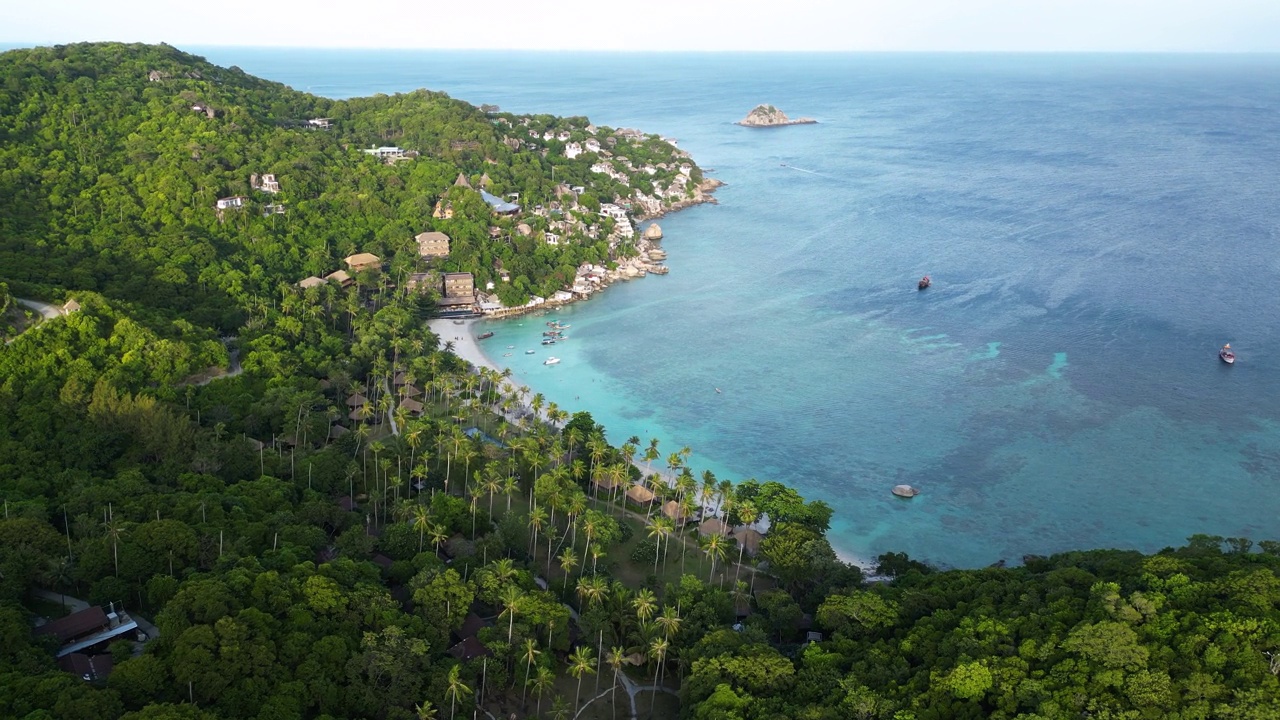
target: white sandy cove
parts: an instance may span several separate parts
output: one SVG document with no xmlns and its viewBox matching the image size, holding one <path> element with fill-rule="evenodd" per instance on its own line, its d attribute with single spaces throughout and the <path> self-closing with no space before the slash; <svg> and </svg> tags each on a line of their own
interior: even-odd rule
<svg viewBox="0 0 1280 720">
<path fill-rule="evenodd" d="M 484 367 L 500 371 L 502 370 L 482 352 L 473 329 L 474 319 L 466 319 L 459 325 L 451 319 L 434 319 L 429 322 L 429 329 L 440 338 L 441 346 L 452 341 L 454 354 L 476 367 Z M 650 467 L 636 459 L 632 464 L 643 473 L 658 474 L 668 485 L 674 485 L 674 476 L 669 472 L 659 467 Z M 858 565 L 869 573 L 876 563 L 836 551 L 841 561 Z M 704 507 L 704 516 L 709 517 L 718 514 L 719 509 L 714 502 Z M 752 526 L 767 533 L 769 523 L 766 517 Z M 511 392 L 516 387 L 507 381 L 507 391 Z M 516 416 L 512 414 L 506 418 L 511 422 L 516 422 Z M 521 409 L 525 412 L 531 412 L 531 408 L 526 405 Z"/>
<path fill-rule="evenodd" d="M 500 371 L 501 369 L 484 354 L 475 338 L 475 334 L 473 329 L 474 319 L 468 319 L 462 320 L 460 325 L 451 319 L 438 318 L 428 322 L 429 329 L 439 337 L 441 345 L 452 342 L 454 354 L 477 367 L 484 367 Z"/>
</svg>

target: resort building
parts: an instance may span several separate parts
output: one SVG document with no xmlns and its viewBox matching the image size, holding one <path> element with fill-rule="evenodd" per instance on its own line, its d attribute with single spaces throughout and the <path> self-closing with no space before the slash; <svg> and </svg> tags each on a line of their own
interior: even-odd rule
<svg viewBox="0 0 1280 720">
<path fill-rule="evenodd" d="M 450 251 L 450 237 L 443 232 L 424 232 L 415 236 L 420 257 L 424 258 L 447 257 Z"/>
<path fill-rule="evenodd" d="M 470 298 L 474 296 L 474 278 L 472 273 L 462 272 L 444 273 L 443 284 L 443 295 L 446 297 L 466 297 Z"/>
<path fill-rule="evenodd" d="M 655 497 L 654 493 L 647 488 L 641 485 L 632 485 L 626 492 L 626 497 L 634 503 L 643 505 L 653 501 Z"/>
<path fill-rule="evenodd" d="M 216 208 L 220 210 L 234 208 L 241 208 L 248 199 L 246 196 L 229 196 L 231 197 L 221 198 L 216 201 Z"/>
<path fill-rule="evenodd" d="M 442 296 L 438 303 L 441 316 L 455 317 L 473 315 L 475 311 L 475 295 L 474 278 L 471 273 L 454 272 L 444 274 L 442 285 Z"/>
<path fill-rule="evenodd" d="M 661 508 L 663 515 L 673 520 L 678 525 L 685 523 L 686 517 L 685 512 L 678 502 L 674 500 L 669 500 Z"/>
<path fill-rule="evenodd" d="M 250 179 L 250 184 L 254 189 L 269 193 L 277 193 L 281 190 L 274 174 L 265 174 L 261 175 L 253 174 Z"/>
<path fill-rule="evenodd" d="M 420 292 L 424 290 L 432 284 L 430 278 L 431 274 L 427 273 L 412 273 L 407 278 L 405 282 L 405 290 L 408 292 Z"/>
<path fill-rule="evenodd" d="M 122 635 L 136 631 L 138 627 L 137 623 L 122 610 L 117 612 L 112 604 L 107 612 L 100 606 L 93 606 L 58 619 L 36 628 L 35 636 L 52 636 L 57 640 L 59 647 L 55 654 L 57 658 L 63 658 L 81 651 L 96 647 L 105 648 L 106 644 Z"/>
<path fill-rule="evenodd" d="M 480 193 L 485 202 L 491 206 L 494 213 L 501 215 L 514 215 L 520 211 L 520 206 L 497 197 L 482 189 Z"/>
<path fill-rule="evenodd" d="M 716 535 L 723 537 L 728 534 L 728 528 L 722 520 L 713 517 L 702 521 L 698 526 L 697 529 L 699 535 L 705 537 Z"/>
<path fill-rule="evenodd" d="M 325 280 L 315 276 L 310 276 L 297 283 L 298 287 L 303 289 L 307 289 L 320 286 L 325 284 Z"/>
<path fill-rule="evenodd" d="M 331 128 L 331 119 L 327 118 L 313 118 L 308 120 L 308 126 L 315 129 L 327 130 Z"/>
<path fill-rule="evenodd" d="M 739 527 L 734 529 L 732 535 L 736 542 L 745 549 L 746 553 L 754 557 L 759 551 L 760 544 L 763 538 L 761 533 L 748 527 Z"/>
<path fill-rule="evenodd" d="M 358 253 L 345 258 L 345 263 L 352 272 L 359 272 L 365 270 L 377 270 L 381 268 L 381 261 L 379 257 L 370 253 Z"/>
<path fill-rule="evenodd" d="M 374 147 L 369 149 L 363 150 L 364 153 L 372 155 L 385 161 L 393 161 L 405 157 L 406 153 L 403 149 L 395 146 L 385 146 L 381 147 Z"/>
<path fill-rule="evenodd" d="M 326 276 L 325 280 L 336 282 L 343 288 L 349 287 L 354 281 L 346 271 L 342 270 L 338 270 Z"/>
</svg>

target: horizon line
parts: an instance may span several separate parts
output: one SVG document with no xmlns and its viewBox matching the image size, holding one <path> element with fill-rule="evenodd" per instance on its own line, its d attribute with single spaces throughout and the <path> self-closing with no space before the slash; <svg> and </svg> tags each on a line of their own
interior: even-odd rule
<svg viewBox="0 0 1280 720">
<path fill-rule="evenodd" d="M 291 45 L 176 43 L 165 41 L 91 40 L 49 41 L 24 41 L 0 39 L 0 46 L 6 50 L 29 49 L 85 44 L 118 43 L 124 44 L 167 45 L 176 49 L 193 48 L 228 50 L 240 49 L 259 50 L 428 52 L 511 52 L 557 54 L 663 55 L 686 54 L 712 55 L 719 54 L 764 55 L 1077 55 L 1214 56 L 1280 56 L 1280 50 L 1130 49 L 834 49 L 653 49 L 639 50 L 608 48 L 539 48 L 379 46 L 336 45 L 330 46 L 308 45 Z"/>
</svg>

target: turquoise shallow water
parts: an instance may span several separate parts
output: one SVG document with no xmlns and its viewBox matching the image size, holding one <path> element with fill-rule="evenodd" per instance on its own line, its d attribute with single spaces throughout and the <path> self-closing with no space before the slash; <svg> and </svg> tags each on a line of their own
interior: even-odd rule
<svg viewBox="0 0 1280 720">
<path fill-rule="evenodd" d="M 722 181 L 718 206 L 697 207 L 662 220 L 672 274 L 628 283 L 552 315 L 571 324 L 570 340 L 547 352 L 537 344 L 547 316 L 492 323 L 489 355 L 511 366 L 518 380 L 570 410 L 589 409 L 617 443 L 631 435 L 660 438 L 664 456 L 685 444 L 694 449 L 694 466 L 730 478 L 779 479 L 836 508 L 831 538 L 839 550 L 863 558 L 893 549 L 946 565 L 971 566 L 1072 548 L 1106 546 L 1158 549 L 1198 532 L 1275 538 L 1280 500 L 1280 297 L 1270 288 L 1280 267 L 1280 59 L 1273 57 L 625 55 L 280 51 L 207 49 L 210 59 L 323 94 L 343 96 L 428 87 L 509 110 L 571 114 L 673 136 Z M 756 131 L 732 125 L 759 101 L 820 120 L 818 125 Z M 1241 360 L 1229 369 L 1216 360 L 1216 347 L 1230 340 Z M 924 492 L 908 503 L 888 495 L 902 481 Z M 928 271 L 935 287 L 917 293 L 914 282 Z M 554 368 L 540 364 L 549 353 L 563 358 Z"/>
</svg>

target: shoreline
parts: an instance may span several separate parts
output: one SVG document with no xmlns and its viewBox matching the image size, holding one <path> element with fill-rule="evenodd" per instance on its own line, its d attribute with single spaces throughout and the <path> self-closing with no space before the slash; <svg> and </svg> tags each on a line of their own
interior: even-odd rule
<svg viewBox="0 0 1280 720">
<path fill-rule="evenodd" d="M 494 363 L 482 350 L 473 328 L 474 323 L 485 318 L 470 318 L 462 320 L 460 324 L 455 324 L 453 320 L 448 318 L 436 318 L 428 321 L 428 329 L 439 337 L 442 347 L 449 342 L 453 344 L 453 354 L 476 367 L 483 367 L 493 370 L 502 371 L 501 367 Z"/>
<path fill-rule="evenodd" d="M 429 329 L 439 337 L 442 344 L 452 342 L 454 346 L 453 353 L 477 369 L 481 367 L 500 372 L 504 369 L 485 354 L 476 336 L 475 325 L 486 318 L 463 319 L 460 325 L 447 318 L 436 318 L 428 322 Z M 869 581 L 876 581 L 877 577 L 874 573 L 876 561 L 838 548 L 833 543 L 832 550 L 841 562 L 858 567 L 863 571 Z M 639 458 L 633 458 L 631 463 L 643 476 L 656 475 L 669 486 L 674 486 L 675 476 L 660 466 L 648 467 Z M 532 408 L 522 399 L 516 411 L 506 413 L 490 408 L 506 417 L 509 422 L 517 422 L 519 418 L 532 413 Z M 703 507 L 703 518 L 715 516 L 719 511 L 718 505 L 714 502 Z M 767 532 L 769 525 L 766 517 L 750 527 Z M 509 392 L 517 391 L 520 386 L 509 379 L 502 382 Z M 578 407 L 573 409 L 565 408 L 571 413 L 584 410 L 590 412 L 589 408 Z M 551 422 L 544 416 L 539 418 L 544 423 Z"/>
</svg>

